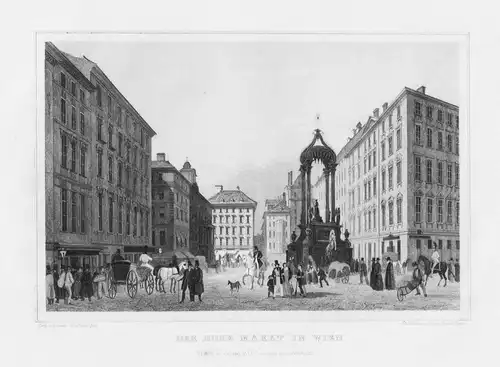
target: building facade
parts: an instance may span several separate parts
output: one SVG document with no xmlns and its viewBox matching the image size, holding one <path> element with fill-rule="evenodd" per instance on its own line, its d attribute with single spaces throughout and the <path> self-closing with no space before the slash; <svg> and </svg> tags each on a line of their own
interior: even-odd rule
<svg viewBox="0 0 500 367">
<path fill-rule="evenodd" d="M 294 233 L 298 236 L 300 233 L 299 225 L 300 223 L 302 197 L 301 188 L 302 184 L 300 174 L 293 180 L 293 171 L 288 171 L 288 177 L 287 184 L 284 189 L 286 202 L 286 206 L 290 209 L 290 236 Z M 291 242 L 290 238 L 286 240 Z"/>
<path fill-rule="evenodd" d="M 284 193 L 282 197 L 278 199 L 269 199 L 265 201 L 265 211 L 263 214 L 263 218 L 262 233 L 264 237 L 264 242 L 266 249 L 266 253 L 269 255 L 286 255 L 287 245 L 291 242 L 290 238 L 291 232 L 290 208 L 286 204 L 286 194 Z"/>
<path fill-rule="evenodd" d="M 254 232 L 255 226 L 255 211 L 258 203 L 248 196 L 238 187 L 237 190 L 223 190 L 222 186 L 220 191 L 208 200 L 213 205 L 212 216 L 212 221 L 215 228 L 215 249 L 216 257 L 221 254 L 229 253 L 244 252 L 248 253 L 253 247 Z"/>
<path fill-rule="evenodd" d="M 46 115 L 46 255 L 48 263 L 61 263 L 76 266 L 90 265 L 96 267 L 110 262 L 112 254 L 118 249 L 127 252 L 127 247 L 135 249 L 129 253 L 132 261 L 137 250 L 150 243 L 150 184 L 151 138 L 156 134 L 104 73 L 97 64 L 84 57 L 76 57 L 60 51 L 51 43 L 47 43 L 45 69 Z M 65 258 L 61 257 L 61 250 L 65 251 Z"/>
<path fill-rule="evenodd" d="M 177 251 L 189 251 L 190 237 L 190 181 L 167 160 L 165 160 L 165 153 L 157 153 L 157 160 L 152 162 L 152 243 L 154 247 L 160 248 L 162 253 L 174 253 Z"/>
<path fill-rule="evenodd" d="M 212 216 L 213 206 L 204 196 L 200 191 L 196 179 L 196 171 L 187 160 L 180 171 L 191 184 L 190 189 L 190 236 L 189 251 L 196 256 L 204 256 L 206 260 L 210 263 L 215 260 L 214 243 L 214 227 L 212 223 Z"/>
<path fill-rule="evenodd" d="M 348 142 L 339 153 L 336 177 L 336 199 L 342 214 L 342 225 L 349 230 L 355 258 L 366 258 L 381 257 L 384 252 L 396 252 L 402 261 L 408 259 L 415 260 L 420 254 L 430 256 L 433 242 L 437 245 L 442 259 L 457 258 L 460 250 L 459 226 L 459 107 L 426 94 L 425 86 L 416 90 L 405 88 L 390 105 L 385 102 L 380 115 L 377 107 L 364 125 L 359 122 Z"/>
</svg>

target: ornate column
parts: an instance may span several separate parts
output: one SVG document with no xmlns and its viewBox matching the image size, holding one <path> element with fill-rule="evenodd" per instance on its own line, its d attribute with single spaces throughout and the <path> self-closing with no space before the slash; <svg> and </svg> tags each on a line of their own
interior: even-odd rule
<svg viewBox="0 0 500 367">
<path fill-rule="evenodd" d="M 306 192 L 306 178 L 305 176 L 306 170 L 304 166 L 301 166 L 300 170 L 301 184 L 301 214 L 300 221 L 302 225 L 306 225 L 308 216 L 306 207 L 307 203 Z"/>
<path fill-rule="evenodd" d="M 308 213 L 311 207 L 311 165 L 308 165 L 307 168 L 307 199 L 306 214 L 307 212 Z M 309 215 L 307 214 L 308 219 L 309 217 Z M 308 222 L 309 224 L 309 219 Z"/>
<path fill-rule="evenodd" d="M 331 167 L 331 176 L 332 174 L 331 181 L 331 195 L 332 193 L 331 201 L 332 215 L 333 217 L 336 209 L 335 202 L 335 173 L 336 169 L 335 165 Z"/>
<path fill-rule="evenodd" d="M 325 189 L 326 193 L 325 200 L 325 220 L 324 218 L 325 223 L 329 223 L 330 221 L 329 204 L 330 206 L 329 190 L 330 192 L 330 171 L 327 167 L 322 171 L 324 172 L 325 180 Z"/>
</svg>

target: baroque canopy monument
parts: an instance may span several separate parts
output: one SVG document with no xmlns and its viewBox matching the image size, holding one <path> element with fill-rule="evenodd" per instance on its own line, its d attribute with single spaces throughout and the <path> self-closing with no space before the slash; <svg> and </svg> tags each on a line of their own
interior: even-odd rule
<svg viewBox="0 0 500 367">
<path fill-rule="evenodd" d="M 288 256 L 293 257 L 295 262 L 307 264 L 310 256 L 318 264 L 324 265 L 327 261 L 338 261 L 347 262 L 351 260 L 352 252 L 348 238 L 349 234 L 346 229 L 345 240 L 340 239 L 340 208 L 335 209 L 335 189 L 336 155 L 332 148 L 326 144 L 320 130 L 316 128 L 313 140 L 303 151 L 300 156 L 301 200 L 300 234 L 288 247 Z M 312 166 L 316 161 L 323 165 L 323 172 L 325 179 L 325 202 L 320 204 L 325 205 L 325 216 L 324 221 L 319 214 L 319 204 L 316 199 L 313 207 L 312 198 L 311 173 Z M 335 235 L 335 249 L 327 256 L 326 250 L 331 241 L 330 234 L 333 230 Z"/>
</svg>

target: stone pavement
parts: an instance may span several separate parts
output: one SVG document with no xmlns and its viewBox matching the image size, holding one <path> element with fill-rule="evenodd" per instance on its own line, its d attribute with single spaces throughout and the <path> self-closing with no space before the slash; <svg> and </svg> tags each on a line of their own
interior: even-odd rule
<svg viewBox="0 0 500 367">
<path fill-rule="evenodd" d="M 307 286 L 308 297 L 280 298 L 273 299 L 267 297 L 267 287 L 256 287 L 253 291 L 244 285 L 238 293 L 231 294 L 226 281 L 240 281 L 244 273 L 244 268 L 234 268 L 218 274 L 213 273 L 204 274 L 205 292 L 202 297 L 203 302 L 189 302 L 189 297 L 187 292 L 185 304 L 178 304 L 178 294 L 153 292 L 149 297 L 142 288 L 134 299 L 130 299 L 123 286 L 119 286 L 116 299 L 104 298 L 100 300 L 93 299 L 92 303 L 85 301 L 76 301 L 71 305 L 60 304 L 48 307 L 48 311 L 70 311 L 83 312 L 106 311 L 201 311 L 216 310 L 220 311 L 239 310 L 308 310 L 312 311 L 347 310 L 459 310 L 460 304 L 460 295 L 459 283 L 448 283 L 447 287 L 437 287 L 439 276 L 429 280 L 427 289 L 428 297 L 416 296 L 415 291 L 410 294 L 401 302 L 397 300 L 396 291 L 373 291 L 368 285 L 359 285 L 359 276 L 351 275 L 349 284 L 337 283 L 333 280 L 329 280 L 330 286 L 321 288 L 317 285 Z"/>
</svg>

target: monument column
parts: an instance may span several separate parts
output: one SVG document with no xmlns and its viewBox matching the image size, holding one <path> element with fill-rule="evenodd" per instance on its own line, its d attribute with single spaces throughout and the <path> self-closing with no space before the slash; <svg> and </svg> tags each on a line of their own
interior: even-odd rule
<svg viewBox="0 0 500 367">
<path fill-rule="evenodd" d="M 306 212 L 308 217 L 309 219 L 309 217 L 308 213 L 311 207 L 311 165 L 307 166 L 307 201 Z"/>
<path fill-rule="evenodd" d="M 326 191 L 325 202 L 325 223 L 329 223 L 330 221 L 330 215 L 329 210 L 330 200 L 329 195 L 330 187 L 330 171 L 327 167 L 322 171 L 324 172 L 325 180 L 325 187 Z"/>
<path fill-rule="evenodd" d="M 301 166 L 300 170 L 301 186 L 301 216 L 300 220 L 302 225 L 306 225 L 307 223 L 307 217 L 308 215 L 306 207 L 307 206 L 306 189 L 306 179 L 305 174 L 306 170 L 305 167 Z"/>
<path fill-rule="evenodd" d="M 334 165 L 331 169 L 331 176 L 332 174 L 331 181 L 331 195 L 332 193 L 331 201 L 332 215 L 333 217 L 336 209 L 335 202 L 335 173 L 336 169 Z"/>
</svg>

